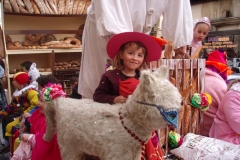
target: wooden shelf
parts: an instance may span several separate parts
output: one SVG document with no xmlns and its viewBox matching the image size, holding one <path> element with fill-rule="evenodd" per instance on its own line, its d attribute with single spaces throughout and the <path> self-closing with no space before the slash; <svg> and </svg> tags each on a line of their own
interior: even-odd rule
<svg viewBox="0 0 240 160">
<path fill-rule="evenodd" d="M 52 72 L 40 72 L 41 75 L 47 75 L 52 74 Z M 8 78 L 13 78 L 13 75 L 15 74 L 10 74 L 9 73 Z"/>
<path fill-rule="evenodd" d="M 73 53 L 82 52 L 82 48 L 71 48 L 73 49 L 30 49 L 14 50 L 6 50 L 7 55 L 23 54 L 35 54 L 48 53 L 52 53 L 53 50 L 54 50 L 55 53 Z"/>
<path fill-rule="evenodd" d="M 36 14 L 24 13 L 8 12 L 4 12 L 5 15 L 9 15 L 20 16 L 28 16 L 43 17 L 85 17 L 88 15 L 86 14 L 65 14 L 67 15 L 63 14 Z"/>
<path fill-rule="evenodd" d="M 83 32 L 83 30 L 5 30 L 4 33 L 10 35 L 14 35 L 29 34 L 82 34 Z"/>
</svg>

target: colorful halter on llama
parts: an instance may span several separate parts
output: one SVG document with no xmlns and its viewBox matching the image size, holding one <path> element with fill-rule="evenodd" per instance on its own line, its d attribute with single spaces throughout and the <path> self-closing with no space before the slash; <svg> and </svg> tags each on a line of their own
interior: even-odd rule
<svg viewBox="0 0 240 160">
<path fill-rule="evenodd" d="M 177 109 L 172 109 L 164 110 L 164 108 L 162 106 L 154 104 L 149 104 L 144 102 L 136 101 L 136 100 L 134 101 L 140 104 L 151 106 L 156 107 L 159 111 L 163 117 L 169 124 L 174 126 L 176 129 L 178 126 L 178 118 L 179 110 Z"/>
<path fill-rule="evenodd" d="M 52 84 L 50 83 L 46 85 L 43 89 L 41 93 L 41 95 L 45 102 L 49 102 L 54 99 L 58 97 L 66 97 L 66 93 L 62 90 L 62 88 L 61 84 Z"/>
<path fill-rule="evenodd" d="M 205 93 L 200 93 L 202 94 L 196 93 L 192 96 L 191 101 L 191 105 L 194 107 L 201 109 L 202 111 L 206 111 L 209 107 L 209 106 L 212 102 L 212 98 L 209 94 Z"/>
</svg>

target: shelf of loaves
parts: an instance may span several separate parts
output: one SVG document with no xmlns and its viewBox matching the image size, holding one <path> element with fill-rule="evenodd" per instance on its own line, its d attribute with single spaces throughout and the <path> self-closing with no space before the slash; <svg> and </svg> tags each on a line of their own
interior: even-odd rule
<svg viewBox="0 0 240 160">
<path fill-rule="evenodd" d="M 54 50 L 54 53 L 75 53 L 82 52 L 82 48 L 73 48 L 69 49 L 31 49 L 13 50 L 6 50 L 6 52 L 8 55 L 23 54 L 32 54 L 47 53 L 52 53 L 53 50 Z"/>
<path fill-rule="evenodd" d="M 43 17 L 85 17 L 88 15 L 86 14 L 42 14 L 28 13 L 24 13 L 8 12 L 4 12 L 5 15 L 9 15 L 22 16 L 28 16 Z"/>
<path fill-rule="evenodd" d="M 47 75 L 52 74 L 52 72 L 40 72 L 41 75 Z M 13 75 L 15 74 L 9 74 L 9 78 L 13 78 Z"/>
</svg>

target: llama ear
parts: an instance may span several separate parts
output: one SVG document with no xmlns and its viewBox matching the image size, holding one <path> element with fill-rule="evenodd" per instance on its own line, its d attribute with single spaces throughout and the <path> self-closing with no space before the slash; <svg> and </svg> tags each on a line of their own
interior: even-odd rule
<svg viewBox="0 0 240 160">
<path fill-rule="evenodd" d="M 144 70 L 141 72 L 141 76 L 140 81 L 143 85 L 149 85 L 150 83 L 150 78 L 151 74 L 150 76 L 150 71 L 146 70 Z"/>
<path fill-rule="evenodd" d="M 158 77 L 160 77 L 164 79 L 168 79 L 168 67 L 165 65 L 160 66 L 157 70 L 154 71 L 154 75 Z"/>
</svg>

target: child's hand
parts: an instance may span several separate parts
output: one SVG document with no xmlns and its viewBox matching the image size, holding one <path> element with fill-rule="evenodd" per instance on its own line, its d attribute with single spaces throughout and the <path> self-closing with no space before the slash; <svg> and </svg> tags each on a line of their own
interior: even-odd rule
<svg viewBox="0 0 240 160">
<path fill-rule="evenodd" d="M 29 138 L 31 134 L 22 134 L 18 137 L 22 140 L 20 141 L 28 142 L 28 138 Z"/>
<path fill-rule="evenodd" d="M 31 114 L 29 113 L 24 113 L 23 116 L 25 119 L 31 116 Z"/>
<path fill-rule="evenodd" d="M 115 97 L 114 99 L 114 103 L 125 103 L 127 99 L 127 98 L 124 97 L 120 95 L 120 96 Z"/>
</svg>

